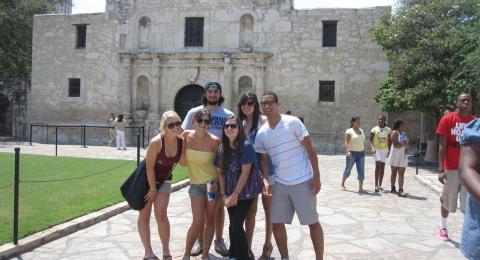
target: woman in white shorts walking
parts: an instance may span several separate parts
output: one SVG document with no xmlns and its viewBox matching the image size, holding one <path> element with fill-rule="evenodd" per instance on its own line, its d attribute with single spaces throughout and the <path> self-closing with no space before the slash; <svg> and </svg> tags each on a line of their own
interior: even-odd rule
<svg viewBox="0 0 480 260">
<path fill-rule="evenodd" d="M 398 172 L 398 183 L 399 185 L 398 196 L 402 198 L 405 194 L 403 193 L 404 175 L 408 160 L 406 152 L 406 147 L 408 147 L 408 143 L 409 141 L 405 132 L 406 128 L 406 125 L 404 121 L 400 119 L 395 119 L 393 126 L 393 130 L 391 135 L 391 139 L 392 145 L 390 151 L 390 155 L 389 159 L 391 167 L 391 193 L 397 193 L 395 185 Z"/>
</svg>

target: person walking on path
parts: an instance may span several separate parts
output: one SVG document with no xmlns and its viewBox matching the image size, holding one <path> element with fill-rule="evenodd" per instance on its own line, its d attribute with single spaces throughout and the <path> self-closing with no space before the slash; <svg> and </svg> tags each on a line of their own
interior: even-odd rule
<svg viewBox="0 0 480 260">
<path fill-rule="evenodd" d="M 233 112 L 223 107 L 224 98 L 222 95 L 221 85 L 217 82 L 210 82 L 205 86 L 205 90 L 203 96 L 203 104 L 197 107 L 195 107 L 189 110 L 181 127 L 186 130 L 191 130 L 194 122 L 193 119 L 196 112 L 204 108 L 208 109 L 211 116 L 211 122 L 208 128 L 208 132 L 216 136 L 220 140 L 222 136 L 223 125 L 227 117 L 233 115 Z M 215 251 L 224 257 L 228 256 L 228 249 L 224 241 L 223 236 L 224 220 L 225 216 L 224 212 L 224 208 L 221 203 L 217 203 L 218 205 L 215 215 L 215 233 L 216 238 L 214 242 Z M 202 253 L 203 233 L 203 228 L 202 228 L 192 250 L 192 256 L 196 256 Z"/>
<path fill-rule="evenodd" d="M 248 260 L 254 258 L 249 253 L 249 248 L 245 231 L 243 227 L 246 218 L 252 205 L 258 196 L 257 192 L 261 192 L 261 189 L 255 190 L 249 189 L 255 187 L 255 177 L 258 177 L 258 188 L 262 184 L 257 166 L 257 155 L 254 150 L 252 145 L 244 133 L 241 119 L 236 116 L 230 116 L 224 124 L 224 133 L 222 139 L 222 146 L 219 158 L 221 158 L 219 165 L 220 169 L 219 182 L 222 199 L 228 211 L 230 221 L 229 234 L 230 240 L 229 259 Z M 257 174 L 257 176 L 251 176 Z"/>
<path fill-rule="evenodd" d="M 317 259 L 323 259 L 324 247 L 324 240 L 323 231 L 318 218 L 316 196 L 321 189 L 320 174 L 317 156 L 307 130 L 298 118 L 280 114 L 278 98 L 276 93 L 269 91 L 260 96 L 262 109 L 267 118 L 267 123 L 260 128 L 257 134 L 254 146 L 256 152 L 261 153 L 261 162 L 265 194 L 271 194 L 269 183 L 269 166 L 268 157 L 270 157 L 275 168 L 275 183 L 271 201 L 270 216 L 273 227 L 273 233 L 282 258 L 288 260 L 289 256 L 285 223 L 291 224 L 293 217 L 296 212 L 301 224 L 309 226 L 311 238 Z"/>
<path fill-rule="evenodd" d="M 185 156 L 190 182 L 189 194 L 191 202 L 193 220 L 187 234 L 185 251 L 183 258 L 185 260 L 190 258 L 193 245 L 199 234 L 205 227 L 202 240 L 202 259 L 208 259 L 210 246 L 213 238 L 214 228 L 214 217 L 217 200 L 213 199 L 207 199 L 207 192 L 215 192 L 217 189 L 216 184 L 218 173 L 218 169 L 213 164 L 217 149 L 220 142 L 218 138 L 207 131 L 208 127 L 213 121 L 208 109 L 204 108 L 197 111 L 194 116 L 193 130 L 186 130 L 181 134 L 185 140 Z M 212 188 L 207 191 L 208 184 L 212 184 Z"/>
<path fill-rule="evenodd" d="M 441 206 L 441 220 L 438 233 L 440 238 L 444 240 L 448 239 L 447 219 L 450 212 L 454 213 L 457 209 L 457 199 L 460 192 L 460 209 L 463 213 L 465 202 L 465 191 L 458 174 L 458 164 L 460 153 L 460 149 L 459 138 L 466 125 L 476 118 L 471 114 L 472 102 L 470 94 L 460 94 L 457 99 L 457 111 L 445 115 L 441 118 L 436 131 L 439 141 L 439 148 L 438 152 L 439 164 L 439 172 L 438 179 L 443 185 L 443 191 L 440 198 Z"/>
<path fill-rule="evenodd" d="M 346 152 L 346 165 L 343 174 L 341 184 L 341 190 L 346 192 L 345 182 L 350 174 L 354 164 L 356 165 L 357 173 L 357 177 L 359 184 L 358 192 L 363 194 L 363 182 L 364 178 L 365 150 L 364 144 L 365 140 L 365 136 L 363 131 L 360 127 L 360 116 L 355 116 L 351 118 L 351 127 L 345 131 L 344 141 Z"/>
<path fill-rule="evenodd" d="M 125 132 L 126 122 L 123 117 L 123 115 L 118 115 L 117 119 L 114 122 L 114 127 L 116 135 L 116 146 L 117 150 L 126 150 L 125 137 Z"/>
<path fill-rule="evenodd" d="M 391 129 L 385 125 L 386 118 L 383 114 L 378 117 L 378 125 L 372 128 L 371 131 L 370 136 L 371 150 L 375 157 L 375 192 L 383 191 L 382 184 L 384 174 L 386 158 L 387 158 L 389 153 L 390 139 Z"/>
<path fill-rule="evenodd" d="M 172 172 L 175 166 L 182 158 L 184 143 L 183 139 L 180 135 L 182 131 L 181 126 L 181 120 L 177 113 L 173 111 L 166 111 L 162 116 L 160 123 L 161 133 L 152 138 L 146 152 L 146 167 L 148 183 L 150 188 L 145 198 L 147 203 L 143 209 L 139 211 L 137 223 L 138 231 L 145 251 L 143 260 L 150 260 L 159 259 L 154 254 L 152 249 L 150 237 L 150 219 L 153 204 L 154 210 L 163 251 L 163 260 L 168 260 L 172 259 L 169 249 L 170 231 L 170 224 L 167 213 L 167 208 L 169 201 L 172 183 Z"/>
<path fill-rule="evenodd" d="M 395 119 L 393 127 L 393 131 L 391 135 L 391 145 L 389 161 L 391 166 L 391 193 L 397 193 L 400 198 L 405 196 L 403 189 L 404 181 L 404 176 L 406 168 L 408 164 L 408 158 L 406 153 L 406 149 L 408 146 L 409 141 L 405 132 L 406 128 L 406 123 L 400 119 Z M 398 174 L 398 186 L 399 184 L 398 194 L 395 185 L 397 179 Z"/>
<path fill-rule="evenodd" d="M 109 146 L 111 146 L 115 140 L 115 130 L 113 129 L 114 125 L 115 117 L 114 113 L 110 113 L 110 115 L 108 119 L 107 118 L 107 123 L 109 127 L 113 127 L 109 129 L 109 134 L 107 144 Z"/>
<path fill-rule="evenodd" d="M 265 116 L 261 115 L 258 99 L 256 94 L 250 92 L 242 95 L 237 106 L 239 117 L 242 121 L 244 129 L 244 132 L 251 144 L 253 144 L 258 130 L 267 120 Z M 271 241 L 272 235 L 272 227 L 270 221 L 270 212 L 271 196 L 262 195 L 262 202 L 265 214 L 265 225 L 266 233 L 262 253 L 260 260 L 265 260 L 269 259 L 273 248 Z M 255 227 L 255 219 L 257 211 L 258 196 L 256 196 L 252 204 L 245 222 L 247 239 L 249 248 L 249 254 L 252 260 L 254 258 L 252 247 L 253 235 Z M 269 181 L 270 189 L 273 189 L 274 179 L 274 168 L 269 159 Z M 260 154 L 258 154 L 258 161 L 260 157 Z"/>
<path fill-rule="evenodd" d="M 461 242 L 461 251 L 468 259 L 480 259 L 480 120 L 476 119 L 467 125 L 460 137 L 461 151 L 459 166 L 459 174 L 464 186 L 468 192 L 467 193 L 464 219 Z"/>
</svg>

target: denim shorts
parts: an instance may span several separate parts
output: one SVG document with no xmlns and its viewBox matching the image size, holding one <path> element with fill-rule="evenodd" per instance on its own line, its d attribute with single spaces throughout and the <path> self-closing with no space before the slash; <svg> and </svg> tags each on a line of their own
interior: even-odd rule
<svg viewBox="0 0 480 260">
<path fill-rule="evenodd" d="M 190 186 L 188 192 L 188 193 L 191 198 L 193 197 L 197 197 L 201 196 L 206 197 L 207 195 L 207 193 L 206 184 L 198 184 L 200 185 L 194 184 L 190 184 Z"/>
</svg>

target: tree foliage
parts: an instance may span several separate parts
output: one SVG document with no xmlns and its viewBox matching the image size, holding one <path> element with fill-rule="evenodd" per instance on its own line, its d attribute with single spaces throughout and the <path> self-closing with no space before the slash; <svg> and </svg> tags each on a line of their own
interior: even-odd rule
<svg viewBox="0 0 480 260">
<path fill-rule="evenodd" d="M 380 104 L 382 110 L 390 112 L 401 112 L 414 110 L 431 113 L 438 115 L 453 106 L 458 95 L 464 92 L 470 93 L 479 100 L 480 96 L 480 0 L 399 0 L 394 12 L 385 14 L 381 21 L 374 29 L 374 36 L 378 44 L 385 50 L 390 66 L 386 80 L 382 84 L 375 98 Z"/>
<path fill-rule="evenodd" d="M 33 15 L 38 14 L 44 14 L 54 11 L 54 5 L 59 2 L 65 2 L 65 0 L 0 0 L 0 77 L 7 78 L 30 78 L 31 66 Z"/>
</svg>

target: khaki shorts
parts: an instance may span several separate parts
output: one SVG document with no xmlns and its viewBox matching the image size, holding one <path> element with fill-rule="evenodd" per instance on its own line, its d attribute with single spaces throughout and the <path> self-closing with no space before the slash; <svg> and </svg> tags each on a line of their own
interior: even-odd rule
<svg viewBox="0 0 480 260">
<path fill-rule="evenodd" d="M 301 225 L 311 225 L 319 222 L 316 208 L 317 200 L 315 195 L 311 193 L 312 180 L 311 180 L 295 185 L 285 185 L 277 182 L 273 191 L 270 211 L 271 223 L 284 223 L 291 224 L 293 217 L 296 211 Z"/>
<path fill-rule="evenodd" d="M 462 185 L 459 174 L 457 170 L 446 170 L 446 179 L 440 199 L 441 204 L 443 208 L 447 209 L 448 211 L 452 213 L 456 212 L 459 193 L 460 193 L 460 208 L 461 212 L 464 212 L 465 207 L 466 191 L 464 186 Z"/>
</svg>

